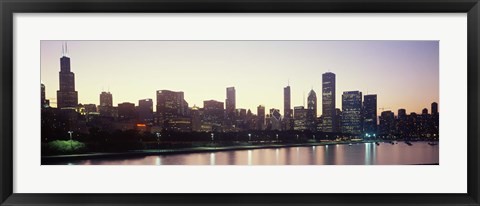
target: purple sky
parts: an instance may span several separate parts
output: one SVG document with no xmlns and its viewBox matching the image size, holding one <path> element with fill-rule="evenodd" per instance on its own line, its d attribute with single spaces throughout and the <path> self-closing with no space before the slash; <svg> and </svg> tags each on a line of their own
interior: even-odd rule
<svg viewBox="0 0 480 206">
<path fill-rule="evenodd" d="M 226 87 L 234 86 L 236 90 L 237 108 L 251 109 L 255 114 L 257 105 L 265 105 L 267 109 L 276 108 L 283 111 L 283 88 L 290 82 L 292 93 L 292 107 L 304 105 L 304 99 L 312 87 L 317 94 L 319 115 L 321 115 L 321 82 L 322 74 L 328 71 L 336 73 L 336 107 L 341 109 L 341 96 L 343 91 L 359 90 L 365 94 L 378 94 L 378 107 L 396 112 L 400 108 L 405 108 L 409 112 L 420 113 L 423 108 L 429 108 L 432 102 L 439 102 L 439 41 L 68 41 L 69 55 L 71 59 L 71 69 L 75 73 L 76 89 L 79 94 L 79 103 L 99 104 L 99 93 L 109 90 L 113 95 L 114 105 L 124 102 L 131 102 L 137 105 L 139 99 L 150 98 L 156 101 L 155 91 L 164 89 L 185 92 L 185 98 L 189 105 L 203 106 L 203 100 L 226 101 Z M 46 97 L 56 106 L 56 91 L 59 87 L 58 77 L 62 41 L 41 41 L 41 79 L 46 87 Z"/>
</svg>

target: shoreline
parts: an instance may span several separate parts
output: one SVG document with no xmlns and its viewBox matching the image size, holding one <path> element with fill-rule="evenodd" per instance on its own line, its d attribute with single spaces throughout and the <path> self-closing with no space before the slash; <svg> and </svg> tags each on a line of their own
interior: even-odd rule
<svg viewBox="0 0 480 206">
<path fill-rule="evenodd" d="M 346 142 L 315 142 L 309 143 L 287 144 L 277 144 L 255 145 L 241 145 L 233 146 L 211 147 L 204 147 L 182 148 L 175 149 L 143 150 L 139 150 L 124 152 L 102 153 L 93 153 L 77 154 L 63 155 L 41 156 L 41 165 L 56 163 L 54 162 L 76 161 L 81 160 L 95 159 L 108 158 L 116 159 L 121 158 L 131 158 L 147 156 L 152 155 L 171 155 L 178 154 L 201 153 L 211 152 L 234 151 L 243 150 L 266 149 L 286 148 L 291 147 L 325 146 L 329 145 L 354 144 L 373 143 L 371 144 L 380 143 L 388 143 L 393 141 L 357 141 L 351 142 L 344 141 Z M 422 142 L 429 142 L 427 141 L 419 141 Z"/>
</svg>

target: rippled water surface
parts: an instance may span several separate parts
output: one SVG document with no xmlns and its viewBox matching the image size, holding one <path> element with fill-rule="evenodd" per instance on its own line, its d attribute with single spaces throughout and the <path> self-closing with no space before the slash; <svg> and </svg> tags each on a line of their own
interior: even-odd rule
<svg viewBox="0 0 480 206">
<path fill-rule="evenodd" d="M 393 165 L 416 164 L 439 164 L 439 145 L 430 145 L 425 142 L 415 142 L 410 146 L 402 142 L 398 142 L 397 144 L 383 143 L 379 145 L 372 143 L 361 143 L 350 145 L 344 144 L 323 146 L 291 147 L 272 149 L 261 149 L 230 151 L 180 154 L 168 155 L 154 155 L 137 158 L 84 160 L 72 162 L 59 163 L 59 164 L 100 165 Z"/>
</svg>

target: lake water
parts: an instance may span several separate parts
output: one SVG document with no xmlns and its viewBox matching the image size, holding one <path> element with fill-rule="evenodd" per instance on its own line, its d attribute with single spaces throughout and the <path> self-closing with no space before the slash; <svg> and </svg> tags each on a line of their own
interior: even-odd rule
<svg viewBox="0 0 480 206">
<path fill-rule="evenodd" d="M 137 158 L 109 159 L 80 160 L 71 162 L 59 163 L 60 164 L 87 165 L 394 165 L 417 164 L 439 164 L 439 145 L 430 145 L 425 142 L 413 142 L 411 147 L 403 142 L 398 142 L 397 144 L 383 143 L 379 145 L 372 143 L 360 143 L 351 145 L 343 144 L 319 146 L 297 147 L 291 147 L 271 149 L 260 149 L 229 151 L 163 155 L 154 155 Z"/>
</svg>

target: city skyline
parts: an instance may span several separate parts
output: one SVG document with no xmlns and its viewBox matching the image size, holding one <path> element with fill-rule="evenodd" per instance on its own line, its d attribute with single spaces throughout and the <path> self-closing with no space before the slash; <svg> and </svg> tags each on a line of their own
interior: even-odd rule
<svg viewBox="0 0 480 206">
<path fill-rule="evenodd" d="M 182 91 L 189 106 L 202 107 L 204 100 L 214 100 L 226 103 L 225 87 L 234 87 L 236 108 L 250 109 L 254 114 L 258 105 L 264 105 L 267 110 L 274 108 L 283 111 L 284 99 L 282 89 L 289 85 L 291 89 L 291 107 L 306 106 L 306 93 L 313 89 L 318 94 L 322 94 L 322 75 L 328 71 L 336 74 L 336 100 L 335 108 L 342 108 L 341 97 L 344 91 L 359 91 L 365 94 L 378 94 L 378 107 L 395 112 L 402 108 L 410 112 L 421 113 L 423 108 L 429 108 L 430 102 L 438 102 L 438 42 L 428 41 L 240 41 L 167 41 L 161 42 L 87 41 L 68 41 L 68 55 L 71 59 L 71 70 L 75 75 L 79 103 L 99 105 L 99 96 L 102 91 L 111 91 L 113 98 L 113 106 L 127 101 L 136 104 L 139 100 L 149 98 L 155 100 L 155 92 L 162 90 Z M 299 54 L 291 56 L 290 59 L 281 58 L 285 52 L 279 52 L 272 49 L 276 47 L 306 52 L 305 43 L 320 44 L 331 49 L 336 48 L 362 48 L 367 57 L 372 58 L 366 64 L 372 66 L 365 70 L 352 68 L 347 76 L 342 76 L 337 73 L 345 75 L 345 71 L 332 69 L 322 70 L 310 65 L 310 71 L 301 72 L 306 68 L 291 69 L 273 73 L 266 78 L 261 78 L 263 73 L 262 68 L 268 71 L 275 65 L 266 61 L 266 59 L 277 58 L 283 60 L 276 63 L 279 68 L 284 68 L 283 62 L 292 64 L 291 59 L 301 58 L 307 61 L 318 61 L 314 57 L 306 58 Z M 132 78 L 140 78 L 142 83 L 135 83 L 135 79 L 130 79 L 131 83 L 127 83 L 130 76 L 128 72 L 121 76 L 114 68 L 120 64 L 137 63 L 141 65 L 142 61 L 117 61 L 125 53 L 105 52 L 105 60 L 99 62 L 94 60 L 100 56 L 93 54 L 105 50 L 101 43 L 110 45 L 109 49 L 123 43 L 123 48 L 145 46 L 144 50 L 136 51 L 138 56 L 132 59 L 140 59 L 152 56 L 150 45 L 155 43 L 166 44 L 165 48 L 185 47 L 184 55 L 198 54 L 200 56 L 184 58 L 187 62 L 194 58 L 193 62 L 172 64 L 185 69 L 178 71 L 158 69 L 151 70 L 151 66 L 138 66 Z M 63 41 L 42 41 L 42 82 L 46 87 L 46 98 L 51 100 L 51 105 L 55 107 L 55 90 L 58 90 L 58 73 L 60 69 L 58 62 L 61 56 Z M 212 55 L 221 51 L 234 51 L 258 60 L 259 65 L 251 65 L 252 62 L 233 61 L 229 63 L 234 69 L 237 64 L 246 64 L 248 69 L 239 71 L 228 68 L 202 68 L 200 77 L 197 70 L 189 69 L 187 65 L 202 62 L 202 57 Z M 219 66 L 223 64 L 215 64 L 215 57 L 203 58 L 203 66 L 210 65 Z M 247 53 L 262 48 L 268 55 L 261 55 L 265 60 Z M 405 65 L 406 60 L 414 61 L 415 65 L 402 70 L 389 69 Z M 389 60 L 390 68 L 375 68 L 386 61 L 383 57 Z M 321 96 L 317 99 L 317 111 L 322 111 Z M 86 64 L 92 61 L 100 64 L 87 69 Z M 111 86 L 94 89 L 95 85 L 106 83 Z M 374 72 L 388 72 L 391 78 L 379 75 Z M 378 53 L 388 48 L 389 53 L 381 55 Z M 86 44 L 93 44 L 101 47 L 87 49 L 93 45 L 83 46 Z M 245 77 L 232 79 L 231 75 L 239 75 Z M 198 47 L 203 48 L 205 54 L 201 55 Z M 158 72 L 163 75 L 157 76 L 148 74 Z M 356 55 L 355 60 L 361 63 L 360 57 Z M 104 70 L 98 68 L 109 64 Z M 124 71 L 125 67 L 119 66 L 118 69 Z M 255 84 L 259 80 L 263 80 L 262 84 Z M 288 83 L 281 83 L 285 77 Z M 350 55 L 357 52 L 348 50 Z M 225 82 L 238 82 L 229 85 Z M 405 83 L 397 85 L 399 80 Z M 183 82 L 190 79 L 190 84 Z M 334 58 L 327 55 L 325 59 Z M 54 71 L 55 75 L 47 75 Z M 218 45 L 224 45 L 219 50 Z M 358 68 L 366 67 L 360 64 Z M 358 70 L 363 70 L 357 76 Z M 312 86 L 305 88 L 311 82 Z M 222 59 L 223 63 L 230 62 Z M 404 75 L 395 75 L 397 72 Z M 177 77 L 166 78 L 172 75 Z M 392 57 L 393 53 L 399 54 Z M 321 112 L 316 112 L 319 117 Z M 339 61 L 339 65 L 345 64 Z M 146 54 L 141 52 L 150 51 Z M 372 59 L 375 54 L 379 55 Z"/>
</svg>

